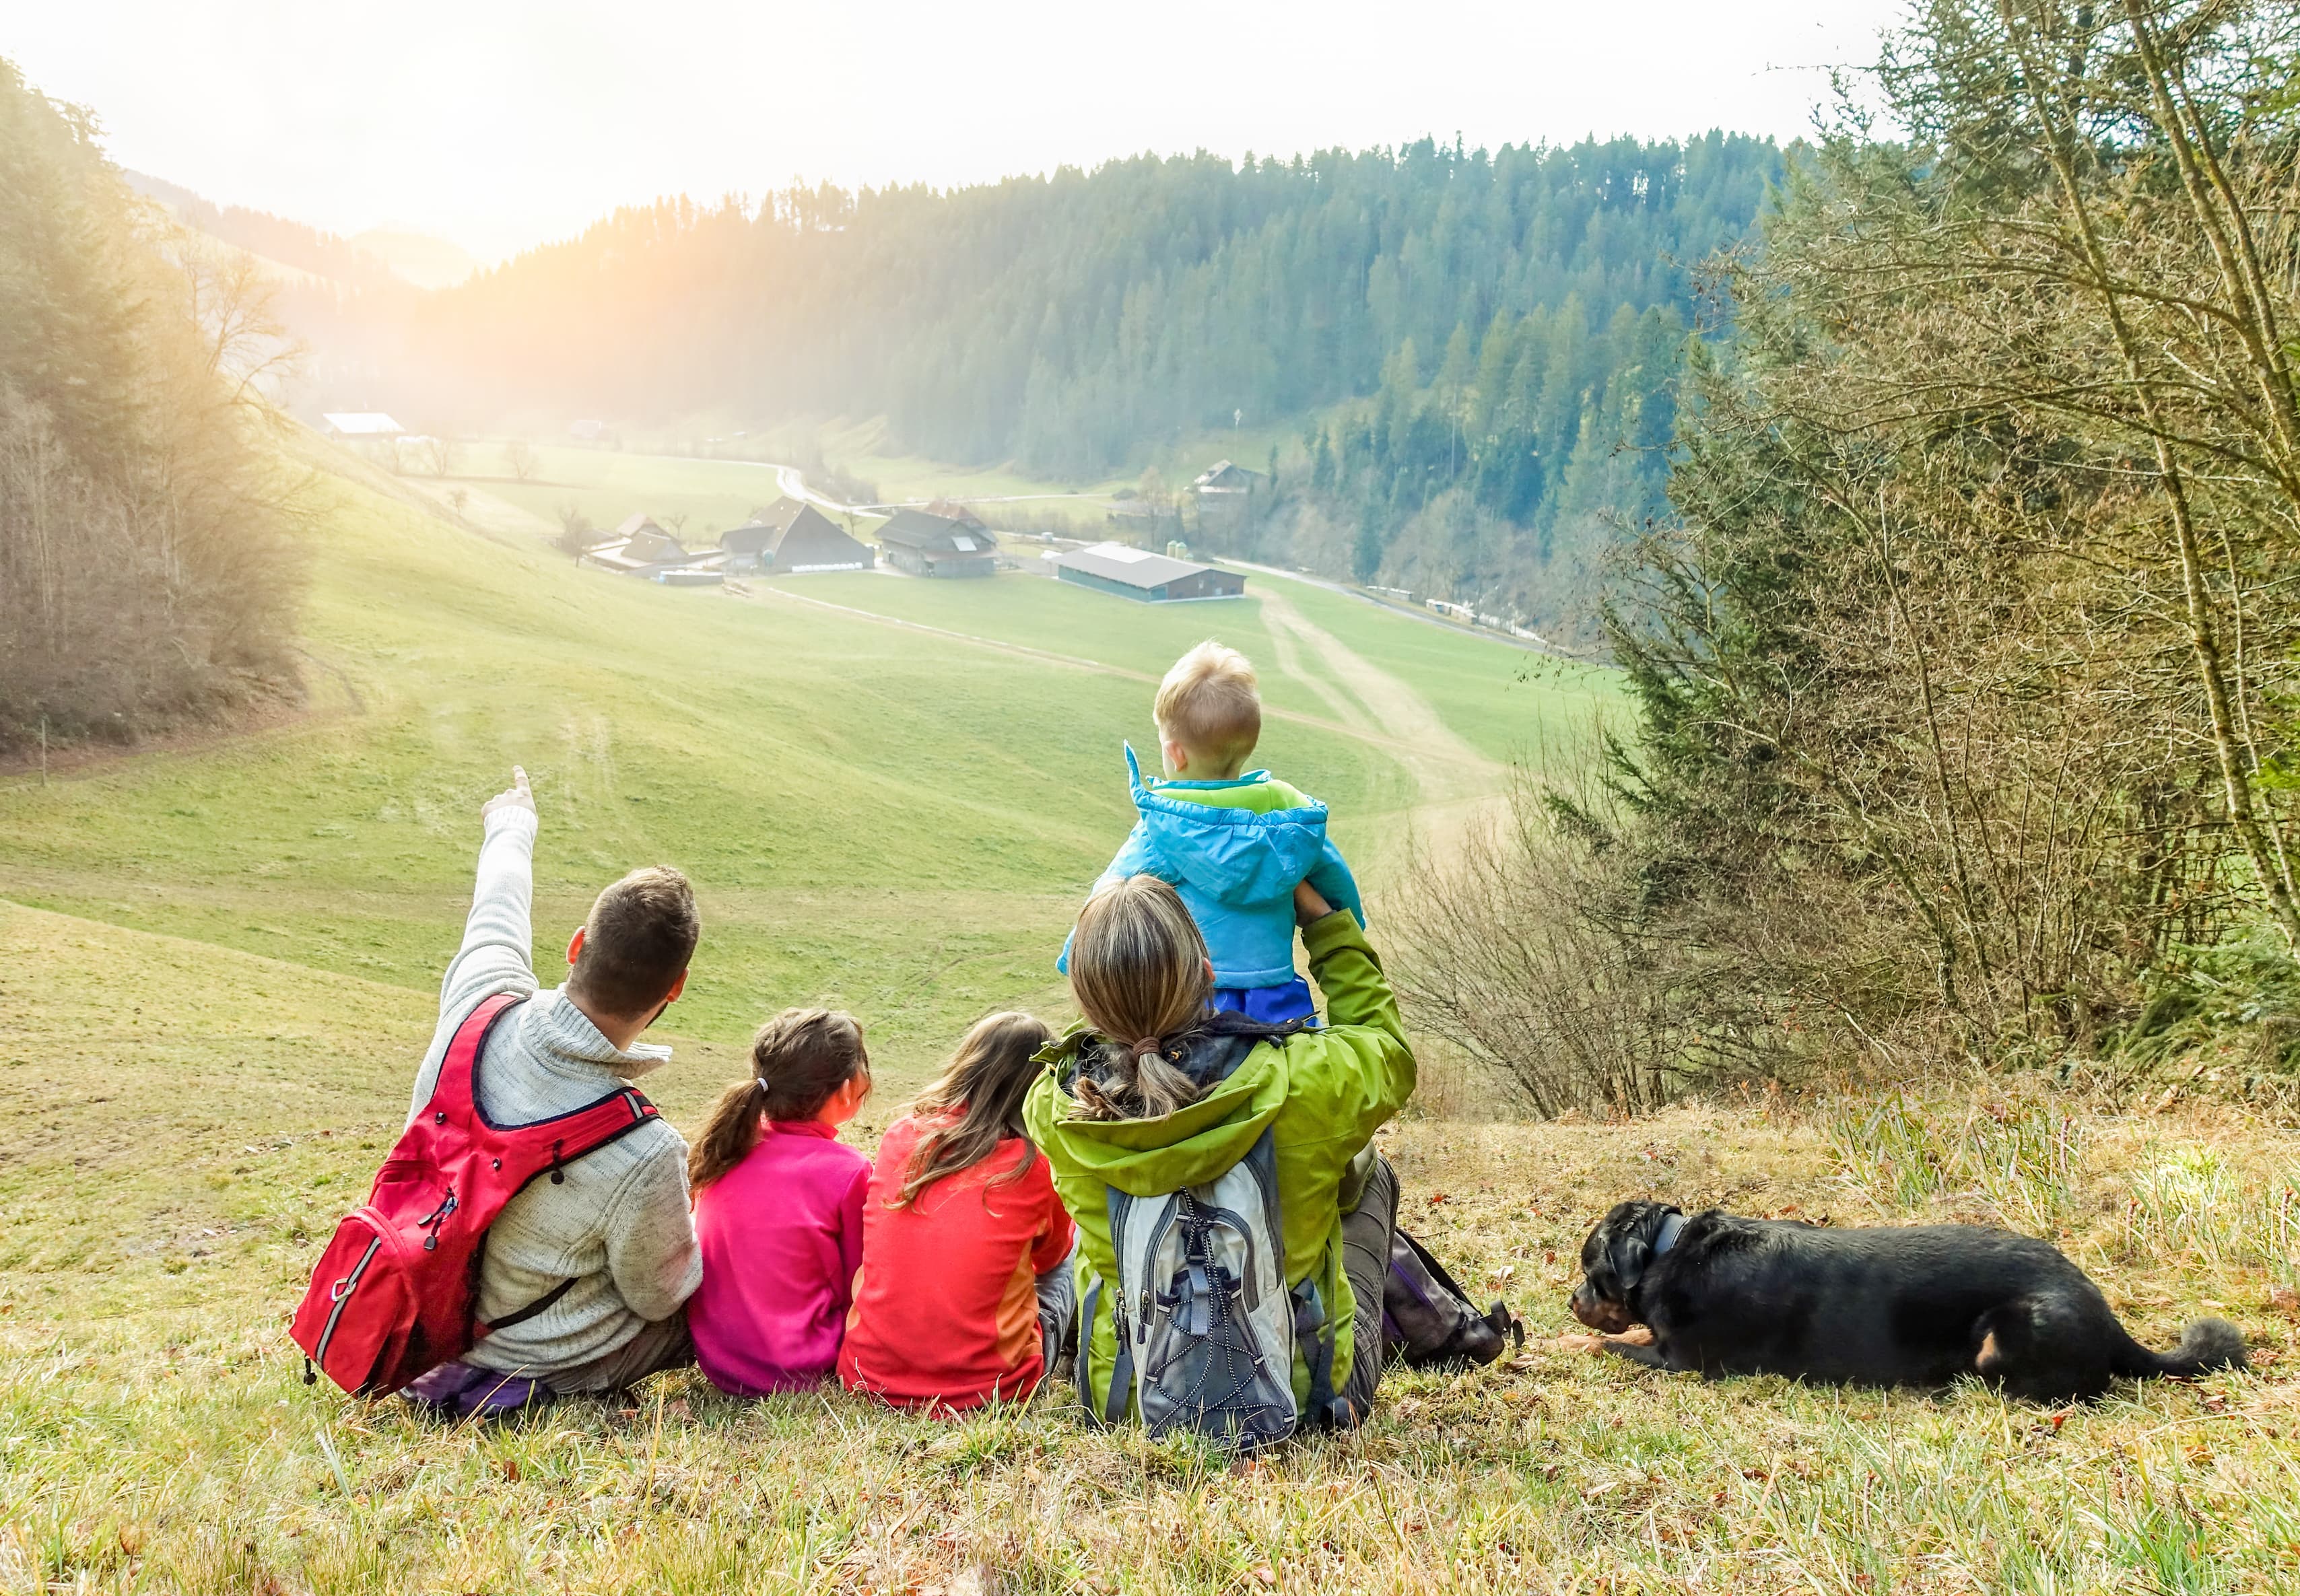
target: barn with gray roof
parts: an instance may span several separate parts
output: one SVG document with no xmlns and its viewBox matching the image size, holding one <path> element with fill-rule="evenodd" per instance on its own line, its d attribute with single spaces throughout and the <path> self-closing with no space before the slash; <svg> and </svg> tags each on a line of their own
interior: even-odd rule
<svg viewBox="0 0 2300 1596">
<path fill-rule="evenodd" d="M 1241 574 L 1119 544 L 1106 543 L 1054 555 L 1049 561 L 1058 579 L 1141 602 L 1177 602 L 1242 596 L 1246 579 Z"/>
</svg>

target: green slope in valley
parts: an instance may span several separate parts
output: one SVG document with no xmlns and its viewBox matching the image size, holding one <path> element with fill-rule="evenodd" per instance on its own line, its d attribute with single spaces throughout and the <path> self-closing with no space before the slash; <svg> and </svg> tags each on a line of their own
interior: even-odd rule
<svg viewBox="0 0 2300 1596">
<path fill-rule="evenodd" d="M 824 1002 L 854 1007 L 899 1076 L 924 1068 L 976 1014 L 1005 1003 L 1065 1008 L 1050 964 L 1076 901 L 1131 820 L 1117 754 L 1123 737 L 1146 746 L 1151 675 L 1210 630 L 1269 659 L 1254 603 L 1154 611 L 1028 578 L 949 586 L 860 576 L 792 584 L 803 596 L 907 617 L 989 640 L 982 644 L 766 594 L 669 590 L 575 568 L 539 544 L 481 538 L 332 477 L 308 623 L 312 707 L 298 720 L 246 737 L 95 764 L 46 786 L 21 777 L 0 786 L 8 899 L 415 990 L 429 987 L 460 931 L 479 802 L 519 761 L 533 777 L 545 821 L 538 858 L 538 960 L 546 973 L 597 885 L 638 862 L 672 862 L 695 877 L 707 927 L 694 981 L 671 1023 L 679 1032 L 733 1043 L 785 1003 Z M 1386 739 L 1273 715 L 1262 757 L 1332 804 L 1344 845 L 1373 855 L 1389 819 L 1416 802 L 1416 780 Z M 1320 716 L 1320 698 L 1265 667 L 1272 708 Z M 1090 669 L 991 644 L 1030 645 L 1104 662 Z"/>
</svg>

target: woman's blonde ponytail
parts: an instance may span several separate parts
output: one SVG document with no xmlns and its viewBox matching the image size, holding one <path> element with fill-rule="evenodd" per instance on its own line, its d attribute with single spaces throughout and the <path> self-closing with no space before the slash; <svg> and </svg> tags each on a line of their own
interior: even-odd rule
<svg viewBox="0 0 2300 1596">
<path fill-rule="evenodd" d="M 1211 987 L 1204 942 L 1192 917 L 1171 885 L 1153 877 L 1138 875 L 1095 895 L 1080 913 L 1070 955 L 1071 987 L 1085 1018 L 1109 1045 L 1100 1080 L 1081 1072 L 1073 1085 L 1083 1113 L 1092 1118 L 1159 1118 L 1196 1100 L 1200 1087 L 1166 1057 L 1169 1047 L 1198 1024 Z"/>
</svg>

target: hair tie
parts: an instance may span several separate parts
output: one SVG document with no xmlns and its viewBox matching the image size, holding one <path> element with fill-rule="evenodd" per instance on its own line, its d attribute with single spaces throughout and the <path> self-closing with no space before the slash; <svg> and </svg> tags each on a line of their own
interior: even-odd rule
<svg viewBox="0 0 2300 1596">
<path fill-rule="evenodd" d="M 762 1076 L 754 1076 L 753 1084 L 762 1093 L 771 1093 L 772 1089 L 771 1083 Z"/>
<path fill-rule="evenodd" d="M 1162 1039 L 1152 1035 L 1140 1039 L 1134 1043 L 1129 1050 L 1129 1055 L 1138 1058 L 1146 1053 L 1155 1055 L 1162 1053 Z"/>
</svg>

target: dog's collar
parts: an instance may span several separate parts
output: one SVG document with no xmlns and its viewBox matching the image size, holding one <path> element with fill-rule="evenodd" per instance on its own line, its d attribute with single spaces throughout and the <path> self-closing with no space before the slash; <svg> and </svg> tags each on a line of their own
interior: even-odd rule
<svg viewBox="0 0 2300 1596">
<path fill-rule="evenodd" d="M 1651 1250 L 1651 1257 L 1656 1259 L 1666 1254 L 1676 1243 L 1687 1222 L 1686 1217 L 1680 1212 L 1671 1212 L 1664 1217 Z"/>
</svg>

